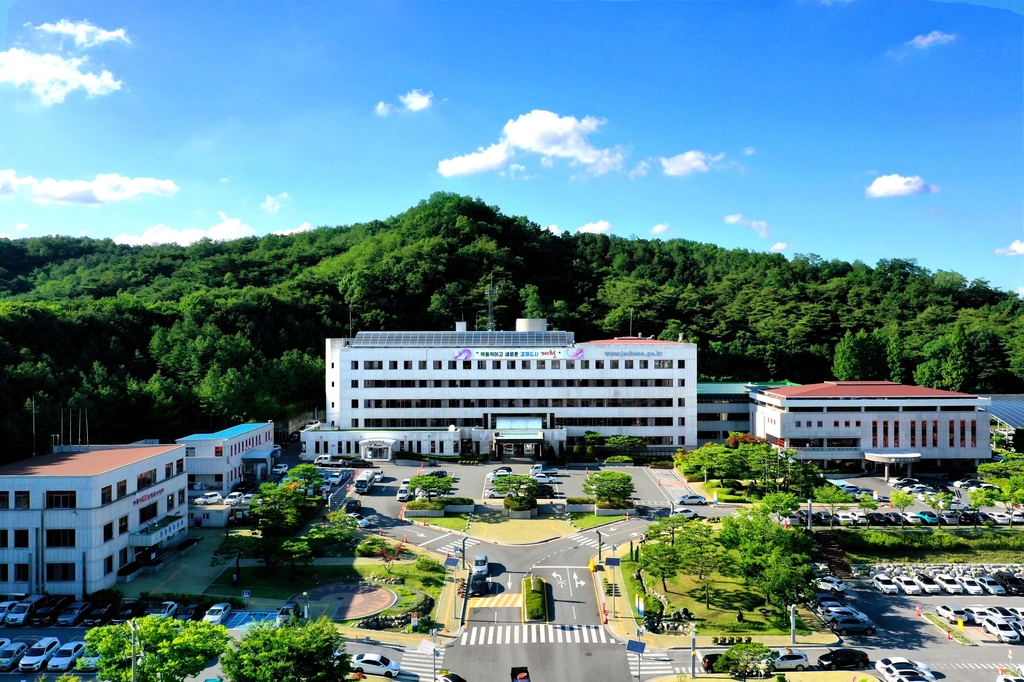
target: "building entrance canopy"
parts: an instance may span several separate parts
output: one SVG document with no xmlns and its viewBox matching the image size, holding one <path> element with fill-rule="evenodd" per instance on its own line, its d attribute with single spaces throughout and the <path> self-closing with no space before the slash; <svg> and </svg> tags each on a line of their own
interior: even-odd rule
<svg viewBox="0 0 1024 682">
<path fill-rule="evenodd" d="M 877 453 L 865 452 L 864 456 L 866 460 L 884 464 L 907 464 L 921 459 L 921 453 Z"/>
</svg>

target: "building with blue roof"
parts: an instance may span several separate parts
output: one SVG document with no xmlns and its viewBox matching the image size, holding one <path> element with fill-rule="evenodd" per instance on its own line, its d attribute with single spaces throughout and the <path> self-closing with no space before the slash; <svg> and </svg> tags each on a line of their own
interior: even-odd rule
<svg viewBox="0 0 1024 682">
<path fill-rule="evenodd" d="M 188 492 L 190 500 L 212 490 L 225 495 L 232 490 L 244 479 L 258 483 L 267 479 L 276 448 L 273 441 L 274 421 L 261 423 L 240 424 L 209 434 L 194 434 L 178 439 L 177 443 L 185 446 L 188 475 Z"/>
</svg>

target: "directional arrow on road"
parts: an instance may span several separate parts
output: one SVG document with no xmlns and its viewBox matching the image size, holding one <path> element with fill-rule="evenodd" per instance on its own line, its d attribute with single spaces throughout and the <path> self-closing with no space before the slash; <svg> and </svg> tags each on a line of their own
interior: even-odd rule
<svg viewBox="0 0 1024 682">
<path fill-rule="evenodd" d="M 583 580 L 579 579 L 576 573 L 574 572 L 572 578 L 573 576 L 574 583 L 577 588 L 584 586 L 587 583 Z"/>
<path fill-rule="evenodd" d="M 565 579 L 564 581 L 560 574 L 556 572 L 552 572 L 553 577 L 554 575 L 555 581 L 559 587 L 565 586 L 567 584 Z"/>
</svg>

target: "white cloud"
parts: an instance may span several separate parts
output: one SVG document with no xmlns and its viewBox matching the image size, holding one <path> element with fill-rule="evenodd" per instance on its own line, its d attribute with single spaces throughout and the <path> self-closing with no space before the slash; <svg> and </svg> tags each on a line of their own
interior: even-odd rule
<svg viewBox="0 0 1024 682">
<path fill-rule="evenodd" d="M 707 172 L 710 168 L 710 163 L 717 162 L 723 158 L 724 154 L 713 155 L 697 150 L 693 150 L 671 157 L 663 157 L 659 159 L 662 165 L 664 174 L 670 176 L 684 176 L 699 172 Z"/>
<path fill-rule="evenodd" d="M 866 190 L 866 196 L 874 198 L 911 195 L 911 194 L 930 193 L 938 192 L 940 188 L 928 184 L 919 176 L 901 176 L 897 174 L 878 176 Z"/>
<path fill-rule="evenodd" d="M 15 237 L 7 233 L 0 232 L 0 239 L 7 239 L 11 240 L 15 239 Z"/>
<path fill-rule="evenodd" d="M 996 249 L 994 253 L 1001 255 L 1016 256 L 1024 255 L 1024 241 L 1020 240 L 1014 240 L 1008 247 Z"/>
<path fill-rule="evenodd" d="M 98 205 L 132 199 L 144 194 L 168 197 L 173 195 L 180 189 L 173 181 L 150 178 L 129 178 L 116 173 L 99 175 L 92 181 L 80 180 L 56 180 L 48 178 L 33 184 L 31 190 L 34 202 L 46 204 L 69 204 Z"/>
<path fill-rule="evenodd" d="M 287 192 L 272 196 L 268 194 L 264 202 L 261 203 L 259 207 L 263 210 L 269 213 L 274 214 L 278 212 L 282 206 L 283 202 L 291 199 L 290 195 Z"/>
<path fill-rule="evenodd" d="M 176 243 L 183 246 L 208 238 L 215 241 L 228 240 L 251 236 L 255 236 L 255 230 L 248 225 L 243 223 L 240 219 L 227 217 L 224 212 L 218 212 L 222 222 L 205 230 L 194 228 L 176 229 L 160 224 L 147 229 L 140 235 L 136 236 L 123 234 L 113 239 L 116 243 L 136 246 L 171 243 Z"/>
<path fill-rule="evenodd" d="M 743 150 L 744 155 L 752 155 L 756 154 L 756 149 L 753 147 L 747 147 Z"/>
<path fill-rule="evenodd" d="M 724 222 L 728 224 L 738 224 L 750 228 L 762 238 L 767 237 L 769 233 L 769 227 L 767 222 L 763 221 L 745 219 L 740 213 L 724 216 Z"/>
<path fill-rule="evenodd" d="M 19 178 L 12 168 L 7 170 L 0 170 L 0 199 L 7 199 L 11 198 L 19 187 L 25 185 L 32 185 L 37 182 L 35 178 L 30 177 Z"/>
<path fill-rule="evenodd" d="M 548 226 L 544 229 L 554 235 L 560 236 L 562 232 L 557 224 L 553 224 Z"/>
<path fill-rule="evenodd" d="M 638 177 L 646 176 L 649 171 L 650 165 L 648 161 L 644 160 L 639 162 L 636 167 L 629 172 L 630 179 L 634 179 Z"/>
<path fill-rule="evenodd" d="M 658 224 L 651 228 L 649 232 L 656 235 L 661 234 L 667 231 L 670 227 L 668 223 L 662 223 Z"/>
<path fill-rule="evenodd" d="M 273 234 L 281 236 L 286 236 L 311 231 L 313 228 L 309 222 L 303 222 L 299 227 L 273 232 Z"/>
<path fill-rule="evenodd" d="M 600 221 L 587 223 L 577 229 L 577 233 L 591 233 L 602 234 L 612 232 L 613 226 L 608 221 L 602 220 L 598 220 Z"/>
<path fill-rule="evenodd" d="M 394 107 L 390 104 L 380 101 L 374 108 L 375 113 L 379 116 L 387 116 L 394 112 Z"/>
<path fill-rule="evenodd" d="M 404 95 L 400 95 L 399 99 L 407 110 L 415 112 L 426 109 L 432 105 L 433 92 L 424 93 L 418 89 L 413 89 Z"/>
<path fill-rule="evenodd" d="M 905 44 L 921 50 L 926 49 L 934 45 L 940 45 L 955 41 L 959 37 L 955 34 L 950 34 L 938 30 L 934 30 L 928 34 L 918 35 Z"/>
<path fill-rule="evenodd" d="M 129 44 L 131 42 L 123 28 L 110 31 L 97 27 L 86 21 L 74 23 L 67 19 L 63 19 L 55 24 L 47 23 L 34 27 L 37 31 L 64 36 L 73 37 L 76 47 L 86 48 L 93 47 L 108 42 L 117 41 Z"/>
<path fill-rule="evenodd" d="M 28 228 L 28 224 L 26 223 L 19 223 L 15 225 L 15 229 L 19 231 L 24 230 Z"/>
<path fill-rule="evenodd" d="M 556 113 L 544 110 L 535 110 L 507 122 L 503 128 L 500 140 L 486 149 L 480 147 L 477 152 L 440 161 L 437 170 L 447 177 L 499 169 L 512 159 L 517 151 L 541 154 L 541 164 L 550 168 L 555 158 L 567 158 L 572 166 L 584 165 L 591 174 L 598 175 L 621 168 L 625 153 L 619 148 L 596 148 L 585 139 L 604 124 L 604 120 L 589 116 L 579 120 L 572 116 L 560 116 Z"/>
<path fill-rule="evenodd" d="M 1017 288 L 1016 292 L 1019 296 L 1024 297 L 1024 286 Z"/>
<path fill-rule="evenodd" d="M 11 83 L 17 87 L 26 86 L 47 105 L 63 102 L 67 95 L 75 90 L 82 89 L 90 96 L 100 96 L 109 94 L 121 88 L 122 82 L 115 79 L 110 71 L 104 70 L 98 75 L 94 72 L 82 70 L 88 58 L 67 58 L 53 54 L 36 54 L 16 47 L 0 53 L 0 83 Z"/>
<path fill-rule="evenodd" d="M 220 184 L 221 183 L 228 183 L 230 182 L 230 178 L 228 177 L 223 177 L 219 179 Z"/>
<path fill-rule="evenodd" d="M 770 247 L 767 251 L 772 253 L 776 253 L 791 249 L 793 245 L 783 242 L 778 242 Z"/>
</svg>

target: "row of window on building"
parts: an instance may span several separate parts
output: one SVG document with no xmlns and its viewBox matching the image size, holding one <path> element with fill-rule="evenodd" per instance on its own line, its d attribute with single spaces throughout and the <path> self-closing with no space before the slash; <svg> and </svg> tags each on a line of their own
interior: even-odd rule
<svg viewBox="0 0 1024 682">
<path fill-rule="evenodd" d="M 361 406 L 366 409 L 400 409 L 447 408 L 451 409 L 466 408 L 511 408 L 515 407 L 620 408 L 673 407 L 676 401 L 672 398 L 557 398 L 553 399 L 543 398 L 522 398 L 516 399 L 498 398 L 491 399 L 364 399 Z M 351 402 L 351 409 L 360 408 L 360 401 L 354 398 Z M 678 402 L 680 407 L 684 406 L 681 397 Z"/>
<path fill-rule="evenodd" d="M 44 504 L 46 509 L 77 509 L 77 491 L 44 491 Z M 0 509 L 12 509 L 11 502 L 13 498 L 13 509 L 31 509 L 31 491 L 14 491 L 12 496 L 11 491 L 0 491 Z M 101 489 L 100 506 L 105 505 L 128 496 L 128 480 L 118 481 L 116 485 L 106 486 Z M 157 470 L 153 469 L 138 475 L 137 479 L 136 492 L 152 486 L 157 482 Z M 184 459 L 179 459 L 175 464 L 169 463 L 165 465 L 164 478 L 169 479 L 176 475 L 184 473 Z M 116 498 L 113 496 L 116 488 Z"/>
<path fill-rule="evenodd" d="M 598 379 L 470 379 L 427 380 L 425 379 L 395 380 L 364 379 L 361 386 L 365 389 L 406 388 L 578 388 L 603 387 L 645 388 L 650 387 L 670 388 L 675 385 L 685 387 L 685 378 L 646 378 L 626 379 L 602 378 Z M 351 380 L 351 388 L 355 389 L 359 388 L 359 380 Z M 331 382 L 331 387 L 335 387 L 335 382 Z"/>
<path fill-rule="evenodd" d="M 939 447 L 939 420 L 932 420 L 929 440 L 929 420 L 909 421 L 909 448 L 917 447 L 926 448 L 930 446 L 934 448 Z M 968 430 L 966 420 L 948 420 L 947 436 L 948 442 L 948 447 L 967 447 L 969 433 L 970 447 L 977 447 L 977 421 L 972 419 Z M 901 422 L 895 420 L 892 424 L 892 447 L 901 448 Z M 884 419 L 881 423 L 881 447 L 885 448 L 889 447 L 890 422 Z M 879 421 L 872 421 L 872 447 L 879 447 Z"/>
<path fill-rule="evenodd" d="M 501 370 L 503 367 L 508 370 L 550 369 L 555 370 L 565 369 L 595 370 L 616 369 L 630 370 L 635 369 L 685 369 L 685 360 L 674 361 L 670 359 L 654 360 L 576 360 L 559 360 L 447 360 L 447 370 L 471 370 L 475 368 L 479 370 Z M 398 370 L 401 361 L 403 370 L 414 370 L 414 361 L 418 370 L 427 370 L 429 361 L 433 370 L 445 370 L 445 361 L 438 360 L 430 361 L 423 360 L 415 361 L 407 360 L 403 361 L 392 360 L 387 362 L 388 370 Z M 362 361 L 362 370 L 383 370 L 385 362 L 378 360 Z M 360 362 L 353 359 L 350 363 L 350 370 L 360 370 Z M 335 363 L 331 363 L 332 370 Z"/>
</svg>

